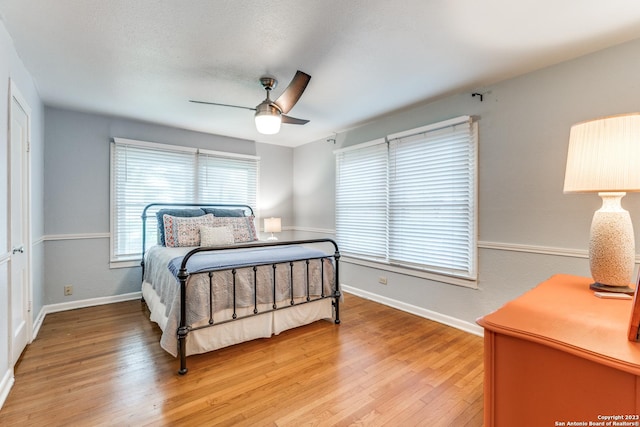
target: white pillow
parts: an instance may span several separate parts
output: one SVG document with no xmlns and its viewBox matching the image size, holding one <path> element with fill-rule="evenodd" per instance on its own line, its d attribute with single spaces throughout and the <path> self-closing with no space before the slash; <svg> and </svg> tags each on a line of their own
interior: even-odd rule
<svg viewBox="0 0 640 427">
<path fill-rule="evenodd" d="M 230 227 L 222 227 L 200 226 L 200 245 L 206 247 L 211 246 L 230 245 L 235 243 L 233 231 Z"/>
</svg>

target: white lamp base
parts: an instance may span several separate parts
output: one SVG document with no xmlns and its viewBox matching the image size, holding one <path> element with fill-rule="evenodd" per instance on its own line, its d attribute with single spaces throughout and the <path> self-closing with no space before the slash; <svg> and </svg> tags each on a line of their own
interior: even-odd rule
<svg viewBox="0 0 640 427">
<path fill-rule="evenodd" d="M 633 228 L 629 212 L 621 207 L 621 199 L 627 193 L 621 192 L 599 192 L 603 202 L 602 207 L 594 213 L 591 229 L 589 252 L 589 256 L 591 273 L 595 283 L 591 285 L 592 289 L 629 293 L 633 294 L 634 290 L 628 286 L 632 280 L 635 258 L 635 245 Z"/>
</svg>

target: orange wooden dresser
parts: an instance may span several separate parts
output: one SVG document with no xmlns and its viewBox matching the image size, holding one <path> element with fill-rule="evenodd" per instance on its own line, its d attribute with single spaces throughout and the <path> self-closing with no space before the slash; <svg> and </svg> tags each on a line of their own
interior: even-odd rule
<svg viewBox="0 0 640 427">
<path fill-rule="evenodd" d="M 640 426 L 640 343 L 630 342 L 627 337 L 632 301 L 597 298 L 589 288 L 592 279 L 567 275 L 556 275 L 494 312 L 477 321 L 484 328 L 485 352 L 484 415 L 485 427 L 535 426 Z"/>
</svg>

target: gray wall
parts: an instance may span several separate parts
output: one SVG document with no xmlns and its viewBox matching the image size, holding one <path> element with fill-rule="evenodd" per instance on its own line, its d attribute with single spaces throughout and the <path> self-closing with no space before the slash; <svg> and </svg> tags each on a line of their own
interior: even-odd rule
<svg viewBox="0 0 640 427">
<path fill-rule="evenodd" d="M 109 268 L 109 193 L 110 139 L 116 137 L 261 156 L 260 173 L 259 204 L 262 208 L 258 215 L 281 216 L 284 225 L 290 225 L 293 219 L 292 184 L 292 149 L 284 147 L 178 129 L 126 119 L 72 111 L 48 106 L 45 110 L 46 132 L 45 163 L 45 263 L 46 279 L 44 296 L 46 304 L 64 303 L 99 297 L 105 297 L 140 291 L 140 268 Z M 74 294 L 65 298 L 62 290 L 65 285 L 74 285 Z"/>
<path fill-rule="evenodd" d="M 308 236 L 310 228 L 322 233 L 334 228 L 335 171 L 333 150 L 460 115 L 479 116 L 479 289 L 472 289 L 344 263 L 341 282 L 366 292 L 404 304 L 410 304 L 472 323 L 479 317 L 495 309 L 555 273 L 565 273 L 589 276 L 588 261 L 585 257 L 591 219 L 601 203 L 598 195 L 563 195 L 563 182 L 569 131 L 573 123 L 601 116 L 638 111 L 640 95 L 640 41 L 635 41 L 487 87 L 480 88 L 388 115 L 358 128 L 338 133 L 336 146 L 324 139 L 294 149 L 294 198 L 295 220 L 301 235 Z M 640 236 L 640 195 L 628 194 L 622 203 L 636 221 L 636 242 Z M 473 91 L 485 93 L 484 102 L 470 96 Z M 388 285 L 378 285 L 378 276 L 388 276 Z"/>
<path fill-rule="evenodd" d="M 293 156 L 293 149 L 286 147 L 270 144 L 256 143 L 256 153 L 260 158 L 260 174 L 259 203 L 260 215 L 262 218 L 275 217 L 280 217 L 282 222 L 283 227 L 291 227 L 294 223 L 294 206 L 292 174 Z M 262 229 L 264 224 L 260 223 L 255 226 Z"/>
<path fill-rule="evenodd" d="M 295 224 L 298 229 L 306 229 L 333 230 L 335 226 L 335 160 L 332 151 L 338 147 L 332 143 L 323 140 L 318 142 L 303 145 L 294 149 L 293 184 Z"/>
<path fill-rule="evenodd" d="M 8 125 L 9 81 L 13 80 L 31 109 L 31 142 L 30 157 L 31 165 L 30 174 L 32 219 L 31 226 L 31 243 L 26 247 L 32 258 L 32 297 L 33 303 L 32 318 L 34 322 L 43 305 L 43 246 L 42 242 L 43 230 L 43 157 L 44 109 L 31 76 L 22 63 L 3 24 L 0 21 L 0 100 L 0 172 L 0 233 L 0 406 L 8 392 L 13 375 L 13 367 L 9 365 L 10 356 L 9 351 L 9 292 L 10 244 L 7 233 L 8 227 L 8 214 L 10 210 L 8 189 Z"/>
</svg>

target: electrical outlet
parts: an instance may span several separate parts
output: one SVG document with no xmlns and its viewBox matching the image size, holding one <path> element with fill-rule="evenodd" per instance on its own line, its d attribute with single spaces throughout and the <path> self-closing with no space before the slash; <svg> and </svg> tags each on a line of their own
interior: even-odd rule
<svg viewBox="0 0 640 427">
<path fill-rule="evenodd" d="M 383 285 L 387 285 L 388 281 L 387 283 L 387 277 L 385 276 L 380 276 L 378 282 Z"/>
<path fill-rule="evenodd" d="M 71 285 L 67 285 L 65 286 L 64 287 L 64 294 L 65 296 L 69 296 L 72 295 L 73 291 L 73 286 Z"/>
</svg>

